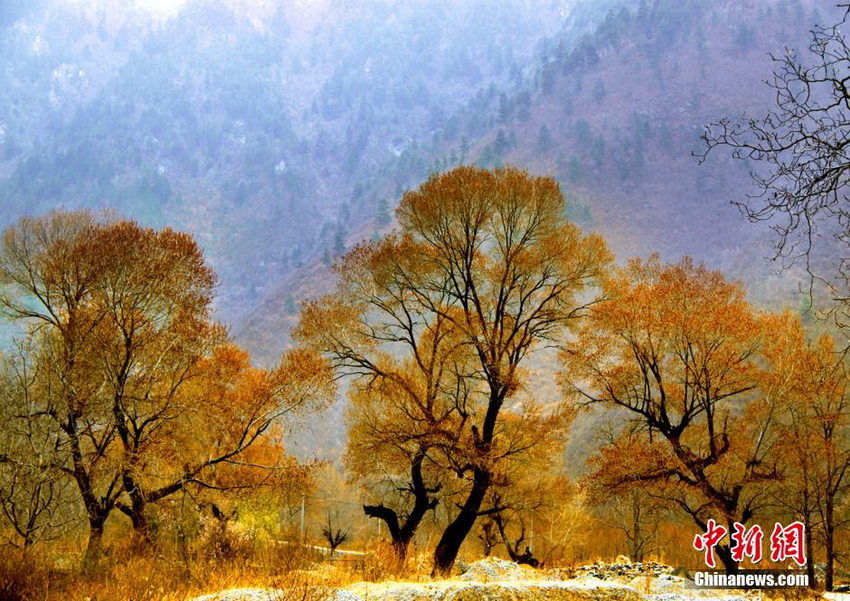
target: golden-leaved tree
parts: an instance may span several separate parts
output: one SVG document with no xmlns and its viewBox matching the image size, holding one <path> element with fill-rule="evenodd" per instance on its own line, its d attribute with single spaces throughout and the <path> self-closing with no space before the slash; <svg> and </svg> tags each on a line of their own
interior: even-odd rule
<svg viewBox="0 0 850 601">
<path fill-rule="evenodd" d="M 675 264 L 665 264 L 655 255 L 646 261 L 635 259 L 608 281 L 606 289 L 608 300 L 593 307 L 576 340 L 561 354 L 566 368 L 563 378 L 566 387 L 588 401 L 623 410 L 627 422 L 616 440 L 602 448 L 594 461 L 594 483 L 616 493 L 643 487 L 688 514 L 701 529 L 711 517 L 732 531 L 733 522 L 747 522 L 769 498 L 769 485 L 779 477 L 774 454 L 779 398 L 764 392 L 763 382 L 767 337 L 782 337 L 786 319 L 760 313 L 745 301 L 741 285 L 727 282 L 719 272 L 708 270 L 686 258 Z M 715 549 L 727 570 L 737 569 L 727 543 Z"/>
<path fill-rule="evenodd" d="M 376 381 L 404 379 L 381 368 L 387 363 L 411 365 L 423 383 L 429 380 L 434 400 L 404 391 L 411 410 L 402 412 L 404 420 L 411 412 L 437 446 L 425 452 L 438 463 L 445 461 L 466 485 L 434 552 L 435 571 L 444 573 L 451 569 L 460 547 L 482 511 L 500 462 L 524 453 L 535 440 L 547 436 L 540 422 L 562 413 L 556 399 L 535 399 L 526 406 L 545 405 L 549 411 L 527 411 L 523 403 L 508 403 L 522 386 L 522 365 L 538 345 L 562 337 L 568 325 L 594 301 L 590 289 L 602 277 L 611 257 L 601 237 L 584 234 L 565 218 L 565 202 L 557 183 L 549 177 L 534 177 L 513 167 L 491 171 L 470 167 L 461 167 L 429 178 L 419 189 L 404 194 L 398 209 L 399 232 L 381 241 L 356 248 L 341 264 L 339 293 L 308 306 L 300 335 L 330 355 L 339 367 L 356 376 Z M 329 336 L 328 319 L 313 319 L 326 306 L 337 306 L 353 324 Z M 447 331 L 439 357 L 452 357 L 433 374 L 423 345 L 434 344 L 436 331 Z M 522 417 L 514 424 L 504 421 L 510 412 Z M 519 430 L 533 435 L 515 435 Z"/>
<path fill-rule="evenodd" d="M 840 508 L 850 490 L 850 384 L 845 351 L 839 351 L 833 338 L 825 334 L 812 343 L 797 320 L 791 320 L 783 339 L 771 341 L 775 347 L 766 384 L 775 396 L 782 399 L 782 411 L 777 415 L 783 433 L 777 445 L 777 454 L 783 469 L 783 484 L 774 495 L 779 504 L 790 511 L 790 517 L 806 524 L 806 554 L 810 585 L 815 586 L 815 540 L 820 539 L 825 559 L 824 586 L 832 591 L 838 550 L 836 540 L 839 531 L 847 527 L 848 521 Z"/>
<path fill-rule="evenodd" d="M 148 535 L 146 507 L 189 485 L 212 486 L 202 477 L 236 463 L 250 447 L 263 441 L 283 414 L 322 405 L 333 397 L 334 385 L 327 365 L 317 354 L 298 350 L 286 354 L 278 368 L 264 371 L 251 367 L 246 354 L 233 346 L 209 313 L 216 279 L 191 236 L 168 229 L 157 231 L 132 222 L 81 212 L 57 212 L 38 218 L 26 218 L 5 232 L 0 250 L 0 303 L 8 316 L 22 323 L 33 344 L 25 362 L 38 369 L 35 377 L 13 397 L 23 400 L 37 398 L 38 403 L 26 403 L 18 418 L 30 422 L 47 420 L 60 451 L 55 466 L 75 483 L 88 519 L 90 534 L 85 564 L 92 568 L 100 552 L 104 523 L 115 508 L 130 516 L 135 530 L 144 540 Z"/>
</svg>

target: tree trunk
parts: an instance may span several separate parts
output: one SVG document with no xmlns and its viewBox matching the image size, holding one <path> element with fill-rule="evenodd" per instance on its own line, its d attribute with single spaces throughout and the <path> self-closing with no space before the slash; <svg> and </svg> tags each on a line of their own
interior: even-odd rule
<svg viewBox="0 0 850 601">
<path fill-rule="evenodd" d="M 89 522 L 90 532 L 82 567 L 85 573 L 90 573 L 95 570 L 102 553 L 102 542 L 104 525 L 114 505 L 114 499 L 118 496 L 111 485 L 105 495 L 98 499 L 94 492 L 91 480 L 91 476 L 84 463 L 75 416 L 71 415 L 62 427 L 69 439 L 73 469 L 72 474 L 82 498 Z"/>
<path fill-rule="evenodd" d="M 91 574 L 96 570 L 100 559 L 102 555 L 102 541 L 106 516 L 89 516 L 90 531 L 82 566 L 83 570 L 86 574 Z"/>
<path fill-rule="evenodd" d="M 719 545 L 715 547 L 715 552 L 723 565 L 727 574 L 734 574 L 738 572 L 739 568 L 738 562 L 736 562 L 732 557 L 730 545 Z"/>
<path fill-rule="evenodd" d="M 455 519 L 448 525 L 436 547 L 434 555 L 434 574 L 446 575 L 450 572 L 457 557 L 460 547 L 476 521 L 479 511 L 491 482 L 491 475 L 489 471 L 476 466 L 473 470 L 473 485 L 466 500 Z"/>
<path fill-rule="evenodd" d="M 399 561 L 403 561 L 406 557 L 409 544 L 428 510 L 433 509 L 436 504 L 436 500 L 426 500 L 421 503 L 418 498 L 416 503 L 401 527 L 397 515 L 393 509 L 381 505 L 375 506 L 363 505 L 363 511 L 369 517 L 379 518 L 385 522 L 391 538 L 393 547 Z"/>
<path fill-rule="evenodd" d="M 447 575 L 451 570 L 459 552 L 461 546 L 474 525 L 492 480 L 492 475 L 488 463 L 484 463 L 485 467 L 480 463 L 473 468 L 473 481 L 471 489 L 457 516 L 446 528 L 438 543 L 434 553 L 434 566 L 432 574 Z M 499 412 L 504 400 L 507 388 L 496 379 L 489 382 L 490 397 L 480 433 L 475 425 L 471 426 L 474 447 L 480 458 L 489 460 L 490 447 L 494 439 Z"/>
<path fill-rule="evenodd" d="M 151 542 L 151 536 L 149 527 L 149 523 L 146 516 L 146 509 L 147 505 L 144 493 L 139 486 L 137 486 L 131 477 L 127 476 L 125 479 L 125 488 L 128 492 L 131 500 L 131 509 L 130 516 L 135 535 L 138 543 L 145 544 Z"/>
<path fill-rule="evenodd" d="M 810 588 L 814 589 L 817 588 L 817 581 L 816 577 L 813 550 L 814 552 L 813 541 L 813 534 L 810 528 L 807 526 L 805 530 L 805 539 L 806 555 L 808 559 L 806 566 L 806 571 Z M 810 525 L 811 521 L 807 514 L 805 523 Z"/>
<path fill-rule="evenodd" d="M 136 507 L 134 502 L 131 520 L 134 531 L 136 542 L 143 545 L 146 545 L 151 542 L 150 526 L 145 513 L 144 504 L 140 507 Z"/>
<path fill-rule="evenodd" d="M 398 515 L 394 510 L 383 505 L 373 506 L 363 506 L 364 511 L 367 516 L 382 519 L 387 525 L 395 552 L 399 561 L 403 562 L 406 557 L 409 544 L 426 513 L 436 507 L 438 500 L 430 498 L 430 494 L 438 491 L 439 487 L 430 489 L 425 485 L 422 473 L 422 464 L 426 455 L 425 449 L 421 449 L 413 458 L 411 464 L 411 484 L 415 499 L 414 505 L 401 526 L 399 522 Z"/>
<path fill-rule="evenodd" d="M 834 511 L 833 500 L 827 497 L 826 501 L 824 526 L 826 563 L 825 578 L 825 591 L 832 591 L 834 584 L 834 567 L 836 556 L 834 544 L 835 527 L 834 520 Z M 812 559 L 809 555 L 807 564 L 812 564 Z"/>
<path fill-rule="evenodd" d="M 381 504 L 376 506 L 368 505 L 364 505 L 363 509 L 366 516 L 380 519 L 386 523 L 397 558 L 401 561 L 405 559 L 409 540 L 403 540 L 397 513 L 392 509 Z"/>
</svg>

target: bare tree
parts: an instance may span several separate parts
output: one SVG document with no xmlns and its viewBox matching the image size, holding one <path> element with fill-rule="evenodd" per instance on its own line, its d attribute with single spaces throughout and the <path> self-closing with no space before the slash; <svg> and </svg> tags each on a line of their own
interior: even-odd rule
<svg viewBox="0 0 850 601">
<path fill-rule="evenodd" d="M 344 529 L 337 524 L 334 524 L 330 515 L 328 513 L 326 523 L 322 528 L 322 533 L 328 543 L 331 550 L 331 554 L 333 555 L 338 547 L 345 542 L 349 538 L 350 532 L 349 528 Z"/>
<path fill-rule="evenodd" d="M 776 234 L 775 257 L 786 265 L 803 264 L 811 276 L 809 293 L 813 292 L 817 284 L 824 284 L 832 297 L 831 313 L 840 325 L 847 328 L 850 311 L 850 213 L 846 192 L 850 177 L 850 50 L 842 28 L 850 11 L 850 4 L 840 4 L 845 13 L 840 22 L 831 26 L 816 26 L 811 31 L 811 42 L 804 57 L 789 47 L 780 55 L 772 55 L 775 66 L 772 78 L 766 82 L 775 92 L 775 106 L 760 118 L 722 119 L 706 126 L 703 138 L 706 145 L 701 155 L 701 162 L 716 147 L 730 148 L 735 158 L 758 163 L 751 173 L 757 191 L 737 204 L 751 221 L 768 222 Z"/>
</svg>

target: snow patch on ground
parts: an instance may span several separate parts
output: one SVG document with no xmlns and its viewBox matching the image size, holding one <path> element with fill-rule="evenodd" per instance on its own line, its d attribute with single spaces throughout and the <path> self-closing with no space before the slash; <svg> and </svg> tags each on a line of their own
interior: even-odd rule
<svg viewBox="0 0 850 601">
<path fill-rule="evenodd" d="M 462 565 L 463 574 L 451 579 L 421 582 L 361 582 L 339 589 L 319 587 L 310 598 L 325 601 L 754 601 L 758 594 L 723 590 L 695 589 L 691 580 L 672 574 L 672 568 L 650 562 L 643 564 L 594 564 L 573 569 L 537 570 L 497 558 L 487 558 L 468 565 Z M 196 598 L 192 601 L 284 601 L 292 596 L 283 590 L 254 588 L 228 590 Z M 850 595 L 837 595 L 829 601 L 850 601 Z"/>
<path fill-rule="evenodd" d="M 496 581 L 449 580 L 425 583 L 358 583 L 348 588 L 362 599 L 384 601 L 642 601 L 641 595 L 634 589 L 625 585 L 588 578 L 577 580 L 515 579 Z"/>
<path fill-rule="evenodd" d="M 264 588 L 235 588 L 194 598 L 192 601 L 279 601 L 282 597 L 282 591 L 276 589 Z"/>
<path fill-rule="evenodd" d="M 459 580 L 468 581 L 515 580 L 535 579 L 542 573 L 534 569 L 521 566 L 513 562 L 494 557 L 489 557 L 469 565 L 465 571 L 459 576 Z"/>
</svg>

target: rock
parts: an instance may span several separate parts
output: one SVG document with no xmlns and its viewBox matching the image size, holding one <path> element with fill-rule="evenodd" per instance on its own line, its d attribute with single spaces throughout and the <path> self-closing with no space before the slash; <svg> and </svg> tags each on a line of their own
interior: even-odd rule
<svg viewBox="0 0 850 601">
<path fill-rule="evenodd" d="M 482 560 L 472 563 L 468 567 L 459 578 L 466 581 L 484 581 L 518 579 L 527 579 L 531 569 L 525 569 L 513 562 L 494 557 L 489 557 Z"/>
<path fill-rule="evenodd" d="M 334 595 L 331 601 L 363 601 L 359 596 L 355 594 L 350 591 L 343 589 L 339 589 L 334 591 Z"/>
<path fill-rule="evenodd" d="M 666 574 L 671 574 L 674 570 L 673 568 L 656 562 L 648 561 L 649 562 L 625 563 L 614 563 L 610 564 L 600 563 L 596 563 L 577 567 L 573 570 L 577 576 L 587 575 L 604 580 L 609 580 L 614 579 L 619 581 L 626 582 L 636 577 L 643 576 L 658 576 Z"/>
<path fill-rule="evenodd" d="M 267 588 L 236 588 L 196 597 L 191 601 L 280 601 L 283 597 L 283 592 L 279 590 Z"/>
<path fill-rule="evenodd" d="M 441 581 L 430 583 L 359 583 L 348 588 L 362 599 L 373 601 L 642 601 L 642 596 L 631 587 L 588 579 L 584 581 L 519 580 L 495 582 L 485 582 Z"/>
<path fill-rule="evenodd" d="M 470 566 L 471 565 L 464 560 L 465 559 L 459 558 L 455 561 L 454 570 L 457 575 L 461 575 L 465 573 L 469 570 Z"/>
</svg>

